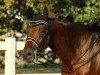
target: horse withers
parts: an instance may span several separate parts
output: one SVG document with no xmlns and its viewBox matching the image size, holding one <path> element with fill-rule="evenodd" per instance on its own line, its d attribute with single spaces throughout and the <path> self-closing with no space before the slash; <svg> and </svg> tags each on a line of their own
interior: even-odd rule
<svg viewBox="0 0 100 75">
<path fill-rule="evenodd" d="M 70 22 L 64 23 L 56 21 L 51 21 L 50 25 L 48 22 L 40 20 L 36 20 L 38 21 L 31 21 L 27 29 L 27 36 L 28 36 L 26 40 L 25 46 L 23 52 L 23 56 L 25 60 L 30 61 L 31 61 L 34 56 L 34 51 L 37 50 L 42 50 L 48 48 L 46 47 L 50 47 L 53 52 L 54 50 L 54 52 L 57 56 L 58 57 L 62 60 L 62 64 L 61 73 L 63 75 L 100 75 L 100 29 L 99 27 L 95 28 L 79 24 L 80 23 L 74 23 Z"/>
</svg>

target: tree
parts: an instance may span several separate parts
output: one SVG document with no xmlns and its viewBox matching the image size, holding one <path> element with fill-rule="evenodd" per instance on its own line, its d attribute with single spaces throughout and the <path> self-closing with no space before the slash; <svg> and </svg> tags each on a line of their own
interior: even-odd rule
<svg viewBox="0 0 100 75">
<path fill-rule="evenodd" d="M 100 0 L 0 0 L 0 23 L 4 24 L 4 23 L 9 26 L 10 26 L 11 21 L 17 18 L 19 18 L 21 21 L 23 17 L 30 15 L 30 13 L 28 13 L 28 11 L 30 12 L 31 9 L 31 12 L 36 14 L 40 13 L 42 14 L 44 7 L 50 3 L 53 4 L 54 10 L 57 15 L 58 15 L 58 19 L 63 20 L 65 20 L 67 16 L 73 17 L 73 20 L 76 22 L 83 22 L 85 24 L 89 23 L 96 19 L 97 19 L 97 18 L 100 14 Z"/>
<path fill-rule="evenodd" d="M 14 19 L 19 19 L 21 21 L 22 14 L 21 13 L 21 8 L 23 7 L 24 8 L 23 2 L 19 0 L 0 0 L 0 14 L 1 12 L 0 17 L 0 25 L 3 25 L 1 26 L 6 25 L 7 25 L 8 29 L 9 28 L 13 27 L 11 26 L 12 24 L 13 23 L 11 22 L 16 23 L 18 22 L 12 22 L 14 21 L 16 20 Z M 18 27 L 16 24 L 14 24 L 14 25 Z"/>
<path fill-rule="evenodd" d="M 58 15 L 63 17 L 63 19 L 67 18 L 65 17 L 69 15 L 73 17 L 75 22 L 80 22 L 87 23 L 91 22 L 95 19 L 100 15 L 100 0 L 54 0 L 56 1 L 54 5 L 55 9 L 55 10 Z"/>
</svg>

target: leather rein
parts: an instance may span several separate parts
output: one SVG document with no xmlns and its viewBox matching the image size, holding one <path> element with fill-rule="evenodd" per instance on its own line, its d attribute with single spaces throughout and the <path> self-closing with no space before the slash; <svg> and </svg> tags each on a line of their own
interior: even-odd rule
<svg viewBox="0 0 100 75">
<path fill-rule="evenodd" d="M 88 63 L 94 59 L 92 58 L 94 58 L 100 53 L 100 49 L 99 49 L 94 53 L 93 54 L 91 57 L 80 62 L 79 61 L 86 55 L 89 50 L 90 52 L 90 50 L 95 44 L 95 43 L 99 41 L 100 37 L 100 35 L 98 35 L 92 44 L 80 55 L 79 54 L 79 59 L 78 57 L 74 63 L 70 65 L 69 69 L 75 67 L 73 66 L 77 66 L 74 70 L 68 71 L 66 72 L 62 70 L 62 72 L 69 73 L 73 73 L 74 72 Z M 67 65 L 64 61 L 63 63 L 65 63 Z M 79 66 L 78 67 L 78 65 L 79 65 Z"/>
</svg>

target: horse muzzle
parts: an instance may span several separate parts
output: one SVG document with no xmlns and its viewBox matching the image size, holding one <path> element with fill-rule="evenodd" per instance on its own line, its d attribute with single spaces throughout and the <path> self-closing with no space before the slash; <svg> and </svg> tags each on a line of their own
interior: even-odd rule
<svg viewBox="0 0 100 75">
<path fill-rule="evenodd" d="M 23 60 L 29 63 L 34 62 L 35 56 L 35 50 L 31 51 L 29 50 L 31 49 L 26 49 L 28 50 L 24 49 L 22 52 L 22 54 Z"/>
</svg>

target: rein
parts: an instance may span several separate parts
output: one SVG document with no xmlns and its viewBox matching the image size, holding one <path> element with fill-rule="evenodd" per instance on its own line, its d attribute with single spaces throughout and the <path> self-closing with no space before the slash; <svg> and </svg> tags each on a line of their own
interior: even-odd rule
<svg viewBox="0 0 100 75">
<path fill-rule="evenodd" d="M 79 57 L 70 67 L 75 67 L 73 66 L 81 65 L 79 66 L 75 69 L 70 72 L 71 71 L 67 72 L 65 73 L 73 73 L 74 72 L 88 63 L 96 56 L 100 53 L 100 49 L 99 49 L 94 53 L 93 54 L 91 57 L 83 61 L 79 62 L 86 53 L 92 48 L 99 39 L 100 37 L 100 35 L 98 35 L 98 36 L 94 42 L 89 46 L 90 47 L 86 49 Z M 64 72 L 64 71 L 63 70 L 63 72 Z"/>
</svg>

